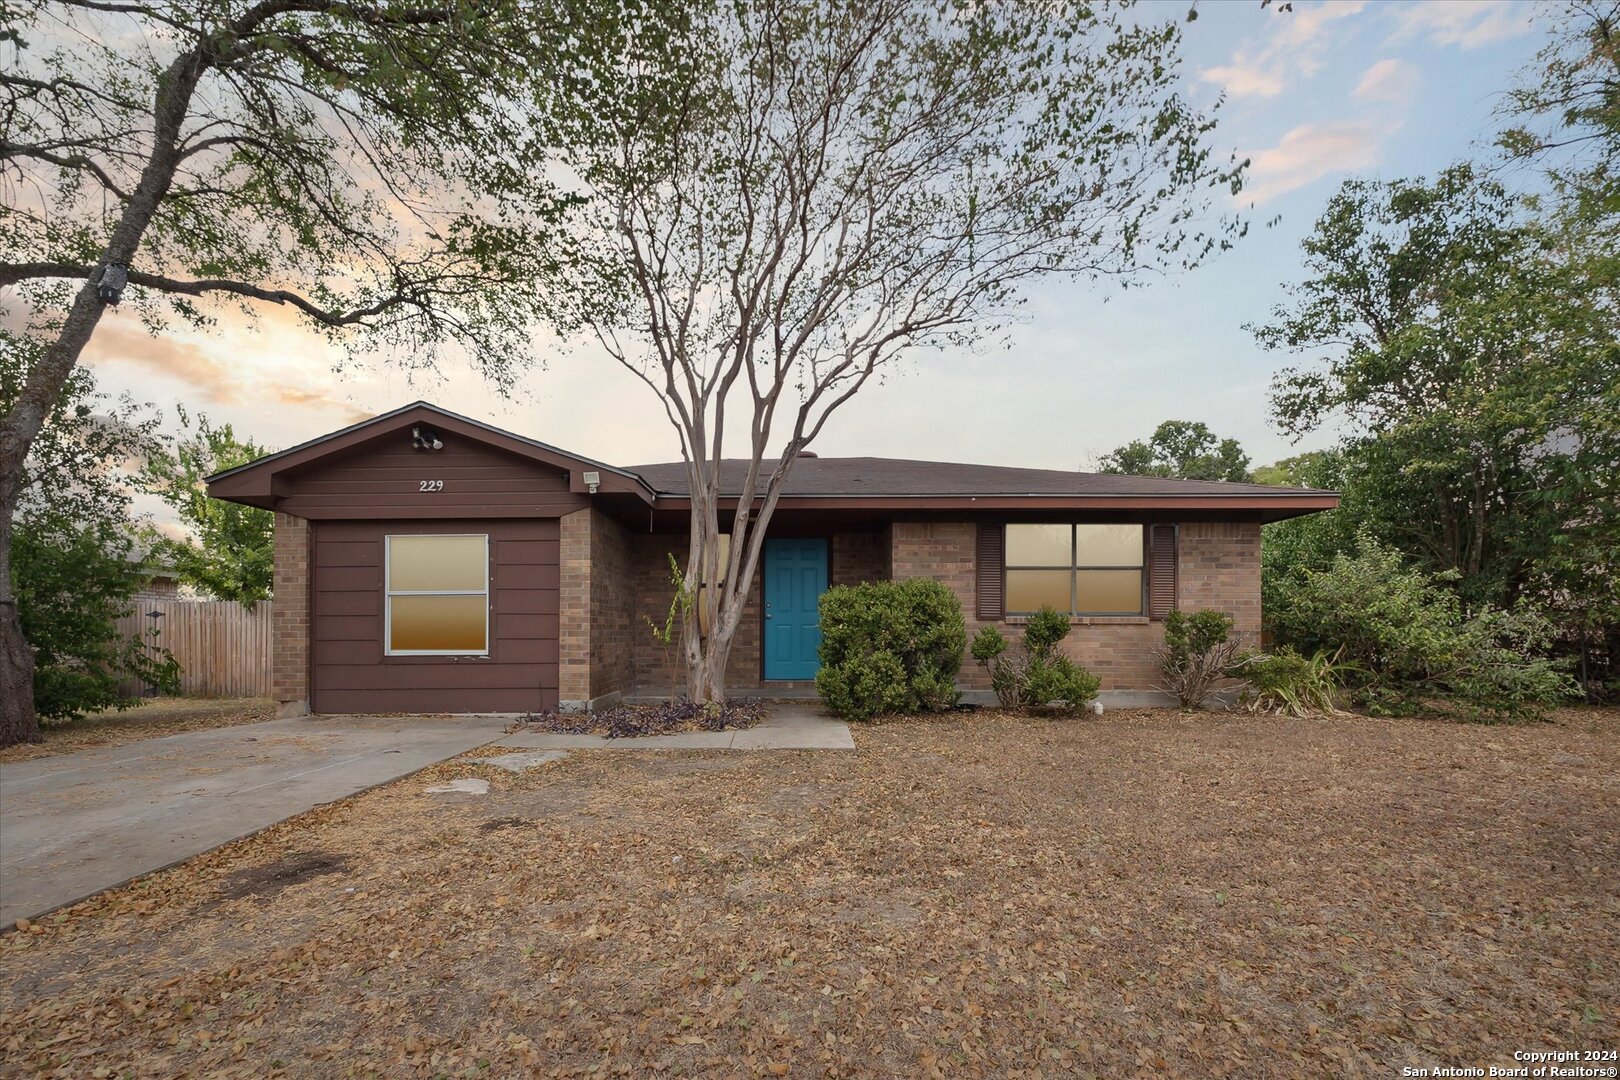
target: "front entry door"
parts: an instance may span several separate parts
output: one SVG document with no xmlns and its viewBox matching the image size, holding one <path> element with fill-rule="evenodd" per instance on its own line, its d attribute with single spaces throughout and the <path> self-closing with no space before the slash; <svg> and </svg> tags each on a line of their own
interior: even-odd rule
<svg viewBox="0 0 1620 1080">
<path fill-rule="evenodd" d="M 819 668 L 819 598 L 828 586 L 828 544 L 825 538 L 799 539 L 769 539 L 765 540 L 763 596 L 764 604 L 764 678 L 768 680 L 813 680 Z"/>
</svg>

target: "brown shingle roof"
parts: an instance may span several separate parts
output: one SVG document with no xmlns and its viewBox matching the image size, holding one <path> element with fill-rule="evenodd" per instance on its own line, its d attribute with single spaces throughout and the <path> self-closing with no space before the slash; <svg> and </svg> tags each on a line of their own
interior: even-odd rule
<svg viewBox="0 0 1620 1080">
<path fill-rule="evenodd" d="M 1170 496 L 1322 494 L 1312 489 L 1274 487 L 1260 484 L 1186 480 L 873 457 L 814 457 L 795 460 L 783 487 L 784 496 L 880 496 L 1161 495 Z M 630 467 L 659 493 L 678 497 L 690 494 L 685 462 L 669 462 Z M 721 468 L 721 496 L 738 494 L 748 463 L 745 459 L 724 459 Z"/>
</svg>

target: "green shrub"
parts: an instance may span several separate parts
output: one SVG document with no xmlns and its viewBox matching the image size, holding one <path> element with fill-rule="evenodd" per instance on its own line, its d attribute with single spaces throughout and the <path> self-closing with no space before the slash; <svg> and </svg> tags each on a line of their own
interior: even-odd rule
<svg viewBox="0 0 1620 1080">
<path fill-rule="evenodd" d="M 1048 606 L 1044 606 L 1029 618 L 1023 633 L 1023 643 L 1032 660 L 1049 660 L 1056 654 L 1058 646 L 1067 636 L 1070 631 L 1069 617 Z"/>
<path fill-rule="evenodd" d="M 842 718 L 862 720 L 885 714 L 937 711 L 951 707 L 957 700 L 955 683 L 967 641 L 961 605 L 949 587 L 931 579 L 911 579 L 832 587 L 820 598 L 821 643 L 817 690 L 827 707 Z"/>
<path fill-rule="evenodd" d="M 1070 712 L 1078 712 L 1096 698 L 1100 685 L 1100 679 L 1062 654 L 1058 653 L 1048 659 L 1030 663 L 1026 671 L 1023 692 L 1023 704 L 1031 706 L 1060 704 Z"/>
<path fill-rule="evenodd" d="M 1325 570 L 1298 570 L 1278 589 L 1274 625 L 1279 639 L 1304 651 L 1334 653 L 1348 663 L 1352 696 L 1357 704 L 1375 714 L 1390 715 L 1423 711 L 1432 700 L 1450 704 L 1466 718 L 1478 720 L 1519 719 L 1538 717 L 1545 706 L 1575 693 L 1574 683 L 1545 652 L 1553 632 L 1546 620 L 1528 609 L 1503 610 L 1486 606 L 1471 615 L 1445 583 L 1448 578 L 1405 566 L 1399 553 L 1363 535 L 1354 554 L 1339 554 Z"/>
<path fill-rule="evenodd" d="M 1025 627 L 1019 652 L 1011 652 L 1004 636 L 995 626 L 984 626 L 975 636 L 972 647 L 973 659 L 989 668 L 992 688 L 1003 707 L 1034 706 L 1060 703 L 1072 712 L 1080 710 L 1096 697 L 1101 681 L 1065 656 L 1058 647 L 1070 630 L 1068 616 L 1046 607 L 1031 617 Z"/>
<path fill-rule="evenodd" d="M 1163 674 L 1162 685 L 1176 696 L 1183 708 L 1201 708 L 1219 681 L 1227 678 L 1240 657 L 1240 646 L 1230 638 L 1233 621 L 1231 616 L 1221 611 L 1206 609 L 1189 614 L 1173 609 L 1165 620 L 1165 644 L 1154 651 Z"/>
<path fill-rule="evenodd" d="M 1354 669 L 1338 660 L 1338 656 L 1320 652 L 1306 657 L 1288 645 L 1271 652 L 1251 655 L 1242 661 L 1236 673 L 1249 683 L 1242 696 L 1242 704 L 1252 711 L 1276 713 L 1282 715 L 1305 716 L 1323 713 L 1340 715 L 1345 679 Z"/>
</svg>

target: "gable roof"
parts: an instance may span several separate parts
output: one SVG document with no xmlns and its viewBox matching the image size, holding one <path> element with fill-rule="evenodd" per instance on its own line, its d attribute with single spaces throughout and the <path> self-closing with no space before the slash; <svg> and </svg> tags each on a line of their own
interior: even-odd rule
<svg viewBox="0 0 1620 1080">
<path fill-rule="evenodd" d="M 209 495 L 255 505 L 271 505 L 271 480 L 275 475 L 360 444 L 385 434 L 421 423 L 432 423 L 436 428 L 475 439 L 570 473 L 570 489 L 581 492 L 587 490 L 580 473 L 590 471 L 601 473 L 601 490 L 632 492 L 650 506 L 657 494 L 635 473 L 571 453 L 545 443 L 519 435 L 421 400 L 206 478 Z"/>
<path fill-rule="evenodd" d="M 1279 487 L 1261 484 L 1189 480 L 876 457 L 801 457 L 794 462 L 781 491 L 784 497 L 865 497 L 902 498 L 920 496 L 1162 496 L 1198 497 L 1334 495 L 1317 489 Z M 690 497 L 686 462 L 667 462 L 630 467 L 662 496 Z M 750 463 L 745 459 L 723 459 L 720 472 L 721 496 L 737 496 Z"/>
</svg>

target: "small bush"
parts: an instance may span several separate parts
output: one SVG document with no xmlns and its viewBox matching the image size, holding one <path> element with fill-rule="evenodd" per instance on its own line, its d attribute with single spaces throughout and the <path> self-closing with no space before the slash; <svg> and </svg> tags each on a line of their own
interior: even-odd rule
<svg viewBox="0 0 1620 1080">
<path fill-rule="evenodd" d="M 817 690 L 827 707 L 842 718 L 862 720 L 885 714 L 937 711 L 953 706 L 957 698 L 955 683 L 967 643 L 965 625 L 959 601 L 946 585 L 926 578 L 832 587 L 820 598 L 821 641 Z"/>
<path fill-rule="evenodd" d="M 1068 617 L 1048 607 L 1031 616 L 1025 627 L 1020 650 L 1013 653 L 1000 629 L 985 625 L 975 636 L 972 647 L 973 659 L 989 668 L 992 688 L 1003 707 L 1061 704 L 1072 712 L 1080 710 L 1096 697 L 1101 681 L 1065 656 L 1058 647 L 1069 631 Z"/>
<path fill-rule="evenodd" d="M 1344 689 L 1344 681 L 1351 669 L 1334 655 L 1319 652 L 1307 657 L 1287 645 L 1270 653 L 1255 654 L 1243 660 L 1235 672 L 1249 683 L 1240 702 L 1252 711 L 1295 716 L 1342 713 L 1340 706 Z"/>
<path fill-rule="evenodd" d="M 1023 692 L 1023 703 L 1030 706 L 1060 704 L 1070 712 L 1078 712 L 1096 698 L 1100 685 L 1100 679 L 1059 652 L 1049 659 L 1039 662 L 1031 662 L 1027 670 Z"/>
<path fill-rule="evenodd" d="M 1068 635 L 1070 628 L 1068 617 L 1049 606 L 1044 606 L 1029 618 L 1023 633 L 1023 643 L 1032 659 L 1050 659 L 1056 652 L 1058 646 Z"/>
<path fill-rule="evenodd" d="M 1206 609 L 1187 614 L 1178 610 L 1171 611 L 1165 620 L 1164 647 L 1154 650 L 1163 674 L 1161 685 L 1175 695 L 1183 708 L 1201 708 L 1217 684 L 1228 677 L 1241 655 L 1240 645 L 1231 639 L 1232 617 L 1224 612 Z"/>
</svg>

